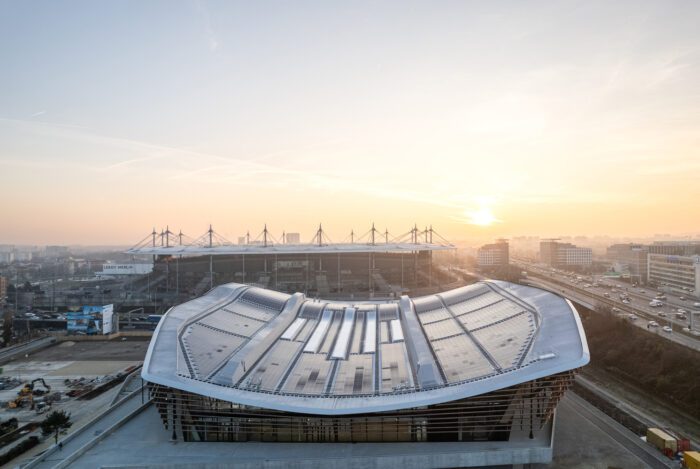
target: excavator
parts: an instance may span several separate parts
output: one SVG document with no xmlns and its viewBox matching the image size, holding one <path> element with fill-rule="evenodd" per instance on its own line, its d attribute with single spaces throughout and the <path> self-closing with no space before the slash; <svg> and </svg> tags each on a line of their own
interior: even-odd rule
<svg viewBox="0 0 700 469">
<path fill-rule="evenodd" d="M 26 384 L 18 392 L 18 397 L 8 403 L 8 407 L 11 409 L 22 407 L 25 401 L 28 401 L 30 405 L 30 409 L 34 409 L 34 396 L 42 396 L 47 394 L 51 391 L 51 387 L 47 384 L 43 378 L 37 378 Z M 43 389 L 35 386 L 36 382 L 41 382 Z"/>
<path fill-rule="evenodd" d="M 29 402 L 30 409 L 33 409 L 34 405 L 33 398 L 33 394 L 26 394 L 24 395 L 20 395 L 14 400 L 8 402 L 8 408 L 11 409 L 19 408 L 24 406 L 24 401 Z"/>
<path fill-rule="evenodd" d="M 38 396 L 50 393 L 51 387 L 47 384 L 43 378 L 36 378 L 29 383 L 25 383 L 22 389 L 18 392 L 18 396 L 23 396 L 31 394 Z M 34 383 L 41 382 L 43 389 L 36 387 Z"/>
</svg>

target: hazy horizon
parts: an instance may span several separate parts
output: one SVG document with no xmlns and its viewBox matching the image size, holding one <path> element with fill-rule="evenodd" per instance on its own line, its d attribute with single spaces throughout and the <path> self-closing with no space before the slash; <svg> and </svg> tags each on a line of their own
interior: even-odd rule
<svg viewBox="0 0 700 469">
<path fill-rule="evenodd" d="M 248 229 L 261 231 L 265 222 L 277 237 L 283 230 L 311 238 L 320 221 L 337 242 L 351 232 L 365 233 L 373 222 L 396 235 L 430 223 L 449 240 L 484 240 L 522 235 L 559 236 L 574 235 L 649 238 L 664 232 L 679 237 L 700 234 L 700 90 L 700 2 L 645 2 L 361 3 L 343 4 L 306 2 L 290 4 L 207 2 L 30 2 L 0 3 L 0 58 L 6 73 L 0 74 L 0 244 L 133 245 L 153 229 L 169 227 L 197 238 L 210 225 L 233 242 Z"/>
</svg>

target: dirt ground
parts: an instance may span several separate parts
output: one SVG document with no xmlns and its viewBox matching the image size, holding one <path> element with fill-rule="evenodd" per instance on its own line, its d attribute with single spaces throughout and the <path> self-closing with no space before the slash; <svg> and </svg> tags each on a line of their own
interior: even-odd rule
<svg viewBox="0 0 700 469">
<path fill-rule="evenodd" d="M 136 338 L 129 338 L 126 340 L 74 342 L 70 341 L 63 342 L 31 354 L 27 357 L 15 360 L 12 362 L 33 361 L 44 361 L 48 362 L 61 361 L 143 361 L 150 341 L 147 337 L 144 341 Z"/>
</svg>

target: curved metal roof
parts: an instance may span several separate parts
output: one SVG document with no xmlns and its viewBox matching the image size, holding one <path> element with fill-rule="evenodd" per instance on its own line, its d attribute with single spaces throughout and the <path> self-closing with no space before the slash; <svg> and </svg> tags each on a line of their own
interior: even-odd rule
<svg viewBox="0 0 700 469">
<path fill-rule="evenodd" d="M 376 412 L 435 404 L 477 395 L 586 365 L 590 358 L 579 316 L 569 301 L 543 290 L 499 281 L 486 281 L 438 294 L 412 299 L 405 296 L 395 301 L 357 301 L 343 302 L 308 299 L 299 293 L 292 295 L 234 283 L 218 287 L 201 297 L 169 309 L 154 332 L 141 375 L 148 381 L 240 404 L 286 411 L 327 415 Z"/>
</svg>

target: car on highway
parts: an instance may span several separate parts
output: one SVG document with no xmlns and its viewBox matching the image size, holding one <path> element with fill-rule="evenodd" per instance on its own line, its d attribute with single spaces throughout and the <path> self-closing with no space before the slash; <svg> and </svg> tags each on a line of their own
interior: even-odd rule
<svg viewBox="0 0 700 469">
<path fill-rule="evenodd" d="M 700 308 L 700 302 L 696 302 L 692 305 L 696 308 Z"/>
<path fill-rule="evenodd" d="M 682 313 L 683 314 L 688 313 L 688 311 L 682 308 L 678 308 L 677 311 L 678 313 Z"/>
<path fill-rule="evenodd" d="M 665 332 L 668 333 L 672 333 L 673 331 L 671 327 L 669 326 L 665 326 L 661 329 Z"/>
<path fill-rule="evenodd" d="M 665 304 L 664 303 L 656 299 L 649 302 L 649 306 L 654 307 L 661 307 Z"/>
<path fill-rule="evenodd" d="M 659 326 L 658 322 L 654 321 L 649 321 L 648 323 L 648 327 L 659 327 Z"/>
<path fill-rule="evenodd" d="M 628 317 L 628 319 L 632 321 L 635 321 L 639 318 L 634 314 L 629 314 Z"/>
<path fill-rule="evenodd" d="M 613 307 L 612 310 L 613 313 L 618 313 L 622 311 L 619 308 Z"/>
<path fill-rule="evenodd" d="M 662 311 L 657 314 L 662 317 L 666 317 L 666 313 Z"/>
<path fill-rule="evenodd" d="M 629 299 L 625 298 L 623 300 L 622 298 L 622 303 L 625 304 L 629 304 L 631 303 Z"/>
</svg>

